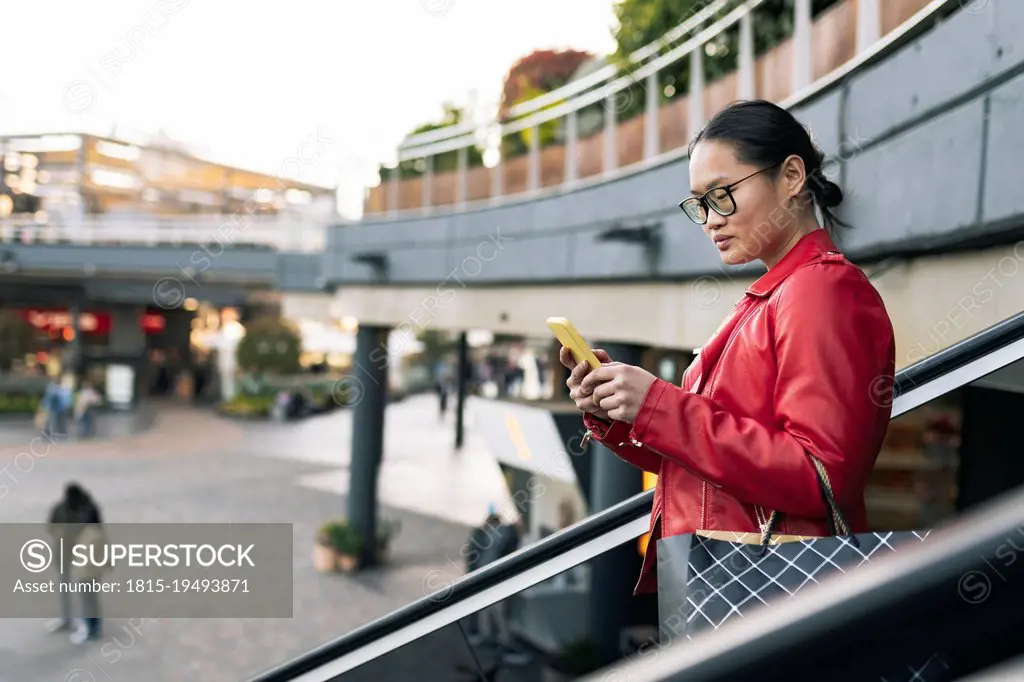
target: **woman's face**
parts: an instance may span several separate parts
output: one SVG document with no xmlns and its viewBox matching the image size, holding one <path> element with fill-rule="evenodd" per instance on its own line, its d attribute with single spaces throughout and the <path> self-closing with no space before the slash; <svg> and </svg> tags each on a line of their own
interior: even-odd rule
<svg viewBox="0 0 1024 682">
<path fill-rule="evenodd" d="M 707 211 L 707 221 L 702 227 L 718 249 L 723 262 L 729 265 L 743 264 L 759 258 L 770 267 L 778 260 L 775 255 L 781 252 L 799 228 L 798 221 L 793 213 L 793 201 L 803 184 L 803 164 L 799 157 L 791 156 L 778 168 L 766 169 L 739 162 L 730 143 L 711 140 L 698 143 L 690 158 L 689 170 L 692 196 L 701 197 L 714 188 L 729 187 L 735 209 L 729 216 L 723 216 L 712 209 Z M 724 191 L 713 192 L 721 204 L 730 205 Z"/>
</svg>

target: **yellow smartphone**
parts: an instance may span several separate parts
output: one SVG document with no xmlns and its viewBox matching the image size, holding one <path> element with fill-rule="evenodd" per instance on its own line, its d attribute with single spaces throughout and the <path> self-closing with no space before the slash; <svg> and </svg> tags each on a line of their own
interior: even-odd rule
<svg viewBox="0 0 1024 682">
<path fill-rule="evenodd" d="M 573 355 L 577 362 L 584 361 L 591 365 L 593 369 L 601 368 L 601 363 L 583 338 L 570 321 L 563 317 L 551 317 L 546 320 L 548 326 L 563 345 L 572 351 Z"/>
</svg>

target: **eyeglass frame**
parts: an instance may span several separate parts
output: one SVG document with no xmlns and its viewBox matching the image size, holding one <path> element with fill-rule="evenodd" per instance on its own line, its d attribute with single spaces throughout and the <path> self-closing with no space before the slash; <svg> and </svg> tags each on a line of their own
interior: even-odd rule
<svg viewBox="0 0 1024 682">
<path fill-rule="evenodd" d="M 678 206 L 691 221 L 698 225 L 702 225 L 706 224 L 712 210 L 722 217 L 727 217 L 735 213 L 737 209 L 737 204 L 731 190 L 746 180 L 766 171 L 781 165 L 781 162 L 763 168 L 752 173 L 738 180 L 728 184 L 710 188 L 701 196 L 691 196 L 679 202 Z M 733 210 L 728 213 L 723 213 L 711 205 L 706 198 L 711 192 L 725 190 L 726 194 L 733 205 Z M 703 222 L 699 222 L 692 217 L 686 210 L 683 205 L 692 200 L 697 200 L 704 209 L 706 216 Z"/>
</svg>

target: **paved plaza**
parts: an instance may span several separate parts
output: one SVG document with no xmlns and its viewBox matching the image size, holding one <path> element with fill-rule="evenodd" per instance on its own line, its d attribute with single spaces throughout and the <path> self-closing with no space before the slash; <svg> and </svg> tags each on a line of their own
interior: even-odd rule
<svg viewBox="0 0 1024 682">
<path fill-rule="evenodd" d="M 171 404 L 155 406 L 156 420 L 143 431 L 82 443 L 71 441 L 39 447 L 0 437 L 0 464 L 18 480 L 3 480 L 10 490 L 0 502 L 0 522 L 42 522 L 70 479 L 82 483 L 96 498 L 107 522 L 288 522 L 294 526 L 294 616 L 290 619 L 179 619 L 132 622 L 122 619 L 105 620 L 103 640 L 77 648 L 65 636 L 46 633 L 43 620 L 0 619 L 0 682 L 104 682 L 241 681 L 423 596 L 427 578 L 436 586 L 438 571 L 456 578 L 459 550 L 466 540 L 470 524 L 482 520 L 488 503 L 501 504 L 505 494 L 499 469 L 470 428 L 463 452 L 454 455 L 452 416 L 441 425 L 433 397 L 423 395 L 389 406 L 380 489 L 383 516 L 400 519 L 403 525 L 388 566 L 352 576 L 319 574 L 312 567 L 312 546 L 318 526 L 325 520 L 345 514 L 352 412 L 345 410 L 293 424 L 231 421 L 208 412 Z"/>
</svg>

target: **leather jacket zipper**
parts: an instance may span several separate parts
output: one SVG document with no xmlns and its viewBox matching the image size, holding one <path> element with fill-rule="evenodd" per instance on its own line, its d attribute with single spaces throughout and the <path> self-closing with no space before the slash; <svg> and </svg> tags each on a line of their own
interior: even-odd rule
<svg viewBox="0 0 1024 682">
<path fill-rule="evenodd" d="M 707 489 L 709 482 L 688 467 L 677 460 L 672 460 L 681 466 L 697 479 L 701 480 L 701 505 L 699 529 L 706 529 L 706 507 Z M 645 446 L 635 438 L 631 438 L 630 441 L 635 447 L 645 447 L 652 452 L 662 457 L 666 457 L 664 454 L 649 446 Z M 713 483 L 709 484 L 720 489 L 721 486 Z"/>
<path fill-rule="evenodd" d="M 662 457 L 670 459 L 674 463 L 680 466 L 692 475 L 702 481 L 705 486 L 709 484 L 717 488 L 721 488 L 722 486 L 714 483 L 708 482 L 697 473 L 681 462 L 649 446 L 645 445 L 635 438 L 631 438 L 630 443 L 636 447 L 642 447 Z"/>
<path fill-rule="evenodd" d="M 700 529 L 706 529 L 707 524 L 706 519 L 706 504 L 707 482 L 702 479 L 701 494 L 701 501 L 700 524 Z"/>
</svg>

